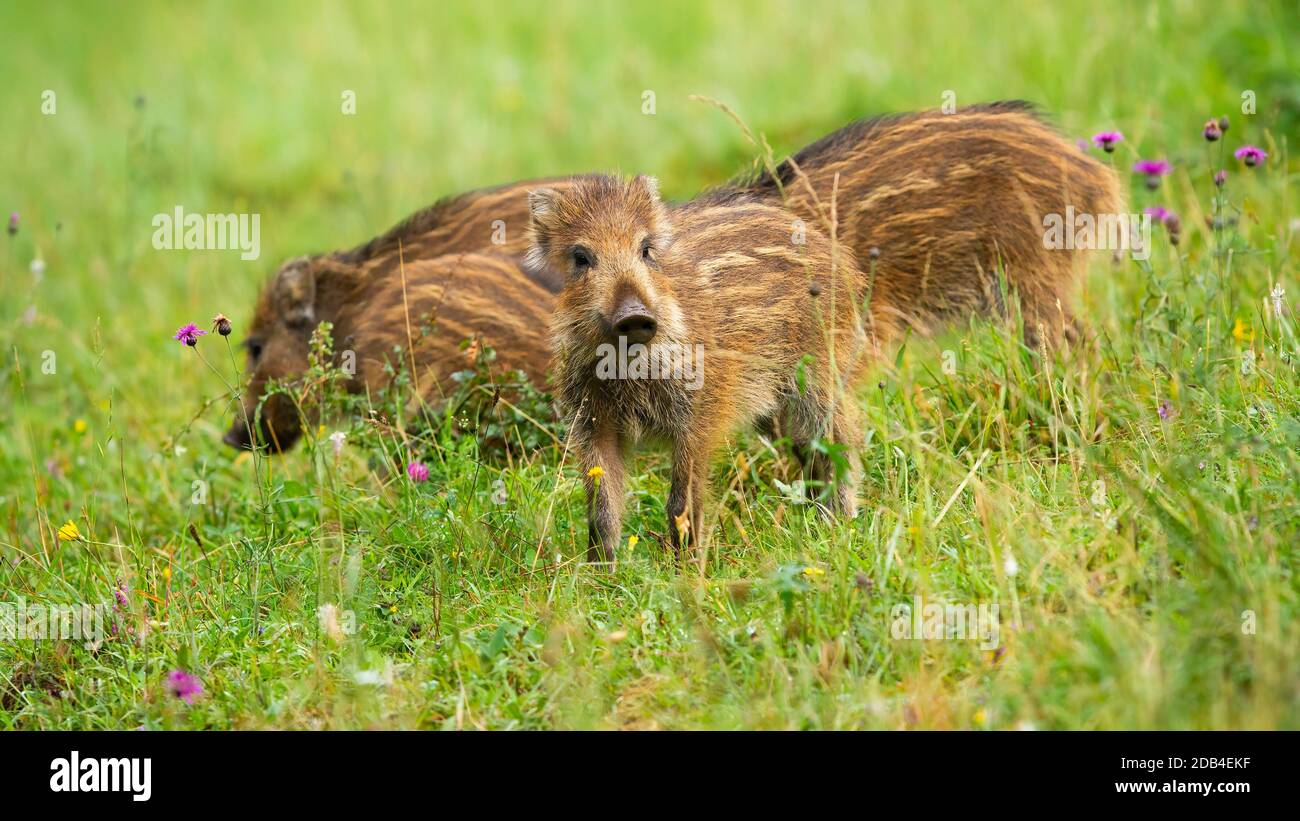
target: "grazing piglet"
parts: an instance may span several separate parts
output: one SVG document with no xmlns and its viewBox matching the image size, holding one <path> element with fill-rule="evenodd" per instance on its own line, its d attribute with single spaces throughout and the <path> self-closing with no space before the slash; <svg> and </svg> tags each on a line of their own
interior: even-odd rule
<svg viewBox="0 0 1300 821">
<path fill-rule="evenodd" d="M 1015 101 L 970 106 L 948 113 L 929 111 L 884 116 L 848 125 L 801 149 L 775 169 L 748 182 L 714 192 L 713 200 L 747 200 L 784 204 L 813 225 L 824 227 L 833 194 L 838 215 L 837 238 L 865 262 L 871 249 L 877 249 L 875 299 L 921 333 L 976 314 L 999 316 L 1008 313 L 997 277 L 1000 266 L 1020 298 L 1026 343 L 1038 346 L 1077 336 L 1079 329 L 1070 309 L 1071 296 L 1089 250 L 1073 246 L 1052 249 L 1045 240 L 1047 218 L 1086 215 L 1095 222 L 1118 217 L 1123 204 L 1117 174 L 1064 138 L 1027 103 Z"/>
<path fill-rule="evenodd" d="M 862 317 L 863 278 L 851 253 L 837 253 L 822 233 L 805 228 L 789 211 L 755 202 L 720 207 L 701 202 L 666 211 L 653 179 L 593 176 L 579 180 L 566 192 L 541 189 L 531 193 L 532 265 L 548 265 L 566 276 L 552 323 L 555 391 L 587 479 L 590 561 L 613 562 L 620 538 L 627 452 L 640 439 L 665 441 L 671 448 L 673 464 L 668 510 L 670 539 L 676 551 L 699 541 L 711 459 L 734 427 L 778 423 L 805 452 L 817 437 L 855 445 L 860 437 L 855 403 L 846 393 L 876 349 L 899 330 L 891 320 Z M 833 485 L 830 508 L 851 514 L 855 507 L 855 469 Z M 820 454 L 806 464 L 812 479 L 828 484 L 834 479 L 831 461 Z"/>
<path fill-rule="evenodd" d="M 348 251 L 339 252 L 336 256 L 349 263 L 361 265 L 390 257 L 396 259 L 400 245 L 405 261 L 442 256 L 453 253 L 486 251 L 523 258 L 528 246 L 527 231 L 529 223 L 528 192 L 542 186 L 564 191 L 573 182 L 572 178 L 557 177 L 526 180 L 467 192 L 445 198 L 411 215 L 388 231 Z M 540 280 L 550 291 L 557 292 L 563 283 L 555 279 L 553 272 L 528 270 L 529 277 Z"/>
<path fill-rule="evenodd" d="M 412 367 L 421 396 L 432 403 L 452 389 L 447 377 L 470 366 L 460 342 L 469 338 L 498 352 L 494 371 L 521 370 L 534 384 L 543 385 L 549 359 L 546 329 L 553 300 L 552 293 L 524 273 L 516 257 L 489 253 L 462 253 L 406 262 L 404 279 L 395 259 L 374 271 L 344 261 L 335 256 L 305 257 L 285 264 L 260 296 L 246 345 L 251 376 L 242 407 L 223 441 L 237 447 L 251 447 L 250 434 L 277 452 L 292 447 L 315 414 L 309 406 L 306 419 L 296 403 L 282 392 L 262 396 L 270 380 L 290 384 L 307 369 L 311 333 L 321 321 L 331 321 L 336 364 L 356 366 L 346 386 L 353 393 L 380 389 L 392 379 L 387 365 Z M 251 425 L 261 404 L 260 427 Z M 394 347 L 403 349 L 398 363 Z"/>
<path fill-rule="evenodd" d="M 289 447 L 299 438 L 303 421 L 293 402 L 281 394 L 263 395 L 269 381 L 292 382 L 308 369 L 309 336 L 321 321 L 332 321 L 336 351 L 354 350 L 358 357 L 356 375 L 348 386 L 357 391 L 379 388 L 389 378 L 380 363 L 393 344 L 405 345 L 406 313 L 394 314 L 401 287 L 401 267 L 405 264 L 411 325 L 415 328 L 422 313 L 436 313 L 439 327 L 431 339 L 421 338 L 415 352 L 416 368 L 428 377 L 421 387 L 437 388 L 443 377 L 465 366 L 447 355 L 465 338 L 479 332 L 496 350 L 501 368 L 522 370 L 539 386 L 543 384 L 549 349 L 544 335 L 553 296 L 562 283 L 548 270 L 526 269 L 522 263 L 529 217 L 527 192 L 541 184 L 562 191 L 571 183 L 566 178 L 549 178 L 466 192 L 421 210 L 387 232 L 353 249 L 297 258 L 282 265 L 259 296 L 245 343 L 250 379 L 241 408 L 223 440 L 234 447 L 250 447 L 254 438 L 278 451 Z M 259 404 L 264 402 L 260 430 L 251 424 Z M 445 292 L 435 306 L 420 296 Z"/>
</svg>

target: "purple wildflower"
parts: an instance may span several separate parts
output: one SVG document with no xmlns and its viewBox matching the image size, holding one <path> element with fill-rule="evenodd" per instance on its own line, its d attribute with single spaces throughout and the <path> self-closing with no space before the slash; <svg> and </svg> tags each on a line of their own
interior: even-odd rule
<svg viewBox="0 0 1300 821">
<path fill-rule="evenodd" d="M 423 482 L 428 480 L 429 476 L 429 469 L 427 465 L 417 461 L 414 461 L 408 464 L 407 471 L 409 478 L 414 482 Z"/>
<path fill-rule="evenodd" d="M 1166 160 L 1139 160 L 1133 167 L 1133 172 L 1145 175 L 1147 188 L 1153 191 L 1159 187 L 1161 177 L 1169 172 L 1171 167 Z"/>
<path fill-rule="evenodd" d="M 1157 408 L 1158 417 L 1163 421 L 1168 421 L 1173 414 L 1173 407 L 1169 400 L 1165 398 Z"/>
<path fill-rule="evenodd" d="M 1262 163 L 1268 154 L 1261 149 L 1252 145 L 1247 145 L 1237 149 L 1234 153 L 1234 157 L 1244 162 L 1247 167 L 1254 167 Z"/>
<path fill-rule="evenodd" d="M 7 231 L 10 236 L 14 236 L 18 233 L 20 216 L 18 212 L 12 212 L 9 217 L 7 228 Z"/>
<path fill-rule="evenodd" d="M 203 693 L 203 687 L 201 681 L 195 676 L 183 670 L 177 669 L 170 672 L 167 678 L 167 685 L 173 695 L 192 705 L 197 697 Z"/>
<path fill-rule="evenodd" d="M 1220 170 L 1215 173 L 1213 180 L 1216 187 L 1222 188 L 1226 182 L 1228 176 L 1226 170 Z"/>
<path fill-rule="evenodd" d="M 1204 123 L 1203 131 L 1203 135 L 1206 140 L 1210 142 L 1217 141 L 1222 136 L 1222 132 L 1217 121 L 1212 119 Z"/>
<path fill-rule="evenodd" d="M 1176 246 L 1180 243 L 1181 227 L 1181 222 L 1176 214 L 1171 212 L 1163 219 L 1162 224 L 1168 233 L 1171 244 Z"/>
<path fill-rule="evenodd" d="M 1107 153 L 1113 152 L 1115 145 L 1125 140 L 1123 134 L 1118 131 L 1105 131 L 1097 134 L 1092 137 L 1092 141 L 1097 147 L 1101 148 Z"/>
<path fill-rule="evenodd" d="M 1164 160 L 1139 160 L 1133 167 L 1134 172 L 1150 176 L 1161 176 L 1165 174 L 1170 170 L 1170 166 L 1168 162 Z"/>
<path fill-rule="evenodd" d="M 1151 206 L 1144 209 L 1143 213 L 1151 217 L 1163 225 L 1168 233 L 1172 244 L 1179 244 L 1181 229 L 1181 223 L 1177 215 L 1162 206 Z"/>
<path fill-rule="evenodd" d="M 207 332 L 199 328 L 193 323 L 189 323 L 179 328 L 175 335 L 174 339 L 192 347 L 196 345 L 199 336 L 206 335 Z"/>
</svg>

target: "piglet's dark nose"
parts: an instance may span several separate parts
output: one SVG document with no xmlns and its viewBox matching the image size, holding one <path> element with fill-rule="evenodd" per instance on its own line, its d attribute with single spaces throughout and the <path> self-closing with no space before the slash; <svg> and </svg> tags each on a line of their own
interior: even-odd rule
<svg viewBox="0 0 1300 821">
<path fill-rule="evenodd" d="M 655 336 L 657 329 L 657 321 L 651 310 L 635 298 L 622 301 L 611 320 L 615 336 L 626 337 L 630 344 L 646 344 Z"/>
<path fill-rule="evenodd" d="M 247 428 L 241 425 L 236 424 L 225 434 L 222 440 L 227 445 L 240 449 L 247 449 L 250 445 Z"/>
</svg>

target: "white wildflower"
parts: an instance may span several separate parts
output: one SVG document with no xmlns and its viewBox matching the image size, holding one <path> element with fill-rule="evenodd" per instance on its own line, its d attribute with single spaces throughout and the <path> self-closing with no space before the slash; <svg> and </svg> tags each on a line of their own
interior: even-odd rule
<svg viewBox="0 0 1300 821">
<path fill-rule="evenodd" d="M 328 437 L 332 445 L 334 454 L 337 458 L 341 453 L 346 441 L 347 434 L 342 431 L 336 431 Z"/>
</svg>

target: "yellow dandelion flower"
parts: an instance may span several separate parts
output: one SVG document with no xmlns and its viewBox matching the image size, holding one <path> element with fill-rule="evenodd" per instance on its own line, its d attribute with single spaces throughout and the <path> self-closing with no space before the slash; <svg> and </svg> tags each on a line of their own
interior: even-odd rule
<svg viewBox="0 0 1300 821">
<path fill-rule="evenodd" d="M 600 479 L 605 473 L 602 467 L 598 466 L 594 466 L 587 471 L 587 476 L 596 479 Z"/>
<path fill-rule="evenodd" d="M 80 418 L 74 421 L 73 428 L 78 435 L 86 432 L 88 426 L 85 420 Z"/>
<path fill-rule="evenodd" d="M 1239 341 L 1244 342 L 1249 342 L 1253 340 L 1253 328 L 1247 325 L 1242 319 L 1236 319 L 1232 332 L 1233 337 Z"/>
<path fill-rule="evenodd" d="M 974 713 L 973 718 L 974 723 L 978 726 L 985 726 L 987 719 L 987 715 L 985 710 L 981 708 Z"/>
<path fill-rule="evenodd" d="M 820 577 L 825 575 L 825 571 L 819 567 L 811 566 L 803 568 L 803 574 L 808 577 L 813 578 Z"/>
<path fill-rule="evenodd" d="M 628 539 L 628 551 L 634 550 L 639 541 L 638 536 L 634 535 L 630 535 Z"/>
<path fill-rule="evenodd" d="M 82 537 L 76 524 L 72 520 L 68 520 L 65 524 L 61 526 L 57 532 L 58 540 L 65 541 L 76 541 L 81 539 Z"/>
<path fill-rule="evenodd" d="M 398 609 L 396 605 L 392 605 L 389 609 L 390 614 L 394 614 L 396 613 Z"/>
<path fill-rule="evenodd" d="M 162 575 L 165 582 L 170 582 L 172 575 L 172 570 L 170 566 L 168 566 L 163 569 Z"/>
</svg>

